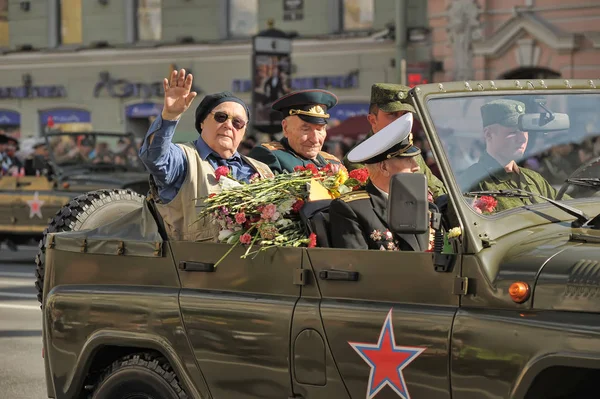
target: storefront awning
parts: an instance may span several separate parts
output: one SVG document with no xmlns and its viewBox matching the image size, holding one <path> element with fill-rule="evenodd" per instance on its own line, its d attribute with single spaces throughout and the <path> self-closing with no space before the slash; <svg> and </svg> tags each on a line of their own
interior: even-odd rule
<svg viewBox="0 0 600 399">
<path fill-rule="evenodd" d="M 331 118 L 336 120 L 343 121 L 349 118 L 368 114 L 369 107 L 369 103 L 341 103 L 343 104 L 338 104 L 329 111 Z"/>
<path fill-rule="evenodd" d="M 40 112 L 40 120 L 42 125 L 45 126 L 47 123 L 49 117 L 52 117 L 54 124 L 86 123 L 91 123 L 91 116 L 90 112 L 86 110 L 76 109 L 70 109 L 62 108 L 60 109 L 45 110 Z"/>
<path fill-rule="evenodd" d="M 127 106 L 125 110 L 126 117 L 131 118 L 146 118 L 160 115 L 162 111 L 163 105 L 156 103 L 139 103 Z"/>
<path fill-rule="evenodd" d="M 5 110 L 0 110 L 0 126 L 20 126 L 21 119 L 19 113 L 15 111 Z"/>
</svg>

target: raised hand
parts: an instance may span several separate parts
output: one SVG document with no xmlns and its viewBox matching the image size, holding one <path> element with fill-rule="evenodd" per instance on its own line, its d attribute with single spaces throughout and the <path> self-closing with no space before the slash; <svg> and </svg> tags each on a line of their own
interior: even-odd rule
<svg viewBox="0 0 600 399">
<path fill-rule="evenodd" d="M 162 113 L 162 118 L 165 120 L 177 120 L 186 111 L 197 94 L 196 92 L 190 92 L 192 85 L 193 77 L 190 73 L 185 77 L 185 69 L 181 69 L 179 72 L 175 70 L 170 74 L 170 79 L 165 78 L 163 81 L 164 93 L 165 91 L 164 102 Z"/>
</svg>

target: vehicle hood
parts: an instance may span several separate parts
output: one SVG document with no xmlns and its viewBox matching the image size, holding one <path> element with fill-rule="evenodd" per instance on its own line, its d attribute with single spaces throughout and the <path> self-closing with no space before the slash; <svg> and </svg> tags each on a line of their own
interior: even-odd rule
<svg viewBox="0 0 600 399">
<path fill-rule="evenodd" d="M 535 309 L 586 312 L 600 312 L 600 230 L 580 229 L 574 229 L 570 237 L 570 241 L 565 247 L 546 262 L 541 271 L 536 283 L 533 298 L 533 304 Z"/>
<path fill-rule="evenodd" d="M 80 191 L 85 192 L 99 189 L 110 188 L 131 188 L 138 192 L 147 190 L 148 184 L 148 173 L 140 172 L 126 172 L 118 171 L 112 172 L 101 171 L 103 172 L 80 171 L 64 174 L 61 180 L 69 183 L 71 191 Z"/>
<path fill-rule="evenodd" d="M 530 305 L 535 309 L 545 310 L 600 311 L 600 230 L 570 228 L 567 223 L 557 223 L 523 232 L 504 244 L 504 254 L 498 264 L 498 271 L 494 284 L 498 292 L 507 293 L 510 285 L 516 281 L 523 281 L 529 284 L 532 292 Z"/>
</svg>

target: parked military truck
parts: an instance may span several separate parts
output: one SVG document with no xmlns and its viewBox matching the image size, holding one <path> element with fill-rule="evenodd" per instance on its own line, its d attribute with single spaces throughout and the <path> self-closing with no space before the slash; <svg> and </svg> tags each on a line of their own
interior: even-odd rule
<svg viewBox="0 0 600 399">
<path fill-rule="evenodd" d="M 240 259 L 245 248 L 236 248 L 215 268 L 215 264 L 231 247 L 225 244 L 168 240 L 151 200 L 129 191 L 115 190 L 106 201 L 92 192 L 77 199 L 51 221 L 56 228 L 43 239 L 37 263 L 43 322 L 43 341 L 48 397 L 59 399 L 85 397 L 98 398 L 396 398 L 596 398 L 594 386 L 600 375 L 600 216 L 598 138 L 600 131 L 600 80 L 476 81 L 418 85 L 409 92 L 448 193 L 436 201 L 443 220 L 436 230 L 449 235 L 452 251 L 436 245 L 434 252 L 409 252 L 314 248 L 270 248 L 254 258 Z M 530 169 L 554 187 L 553 198 L 518 187 L 465 191 L 464 173 L 498 137 L 483 128 L 481 106 L 499 98 L 523 103 L 516 128 L 503 134 L 516 149 L 527 147 L 511 171 Z M 397 233 L 410 233 L 428 220 L 425 175 L 397 174 L 390 183 L 389 227 Z M 308 218 L 307 229 L 327 232 L 327 217 Z M 513 179 L 500 164 L 493 172 L 512 185 Z M 326 244 L 327 233 L 317 241 Z M 486 196 L 485 206 L 476 205 Z"/>
<path fill-rule="evenodd" d="M 38 158 L 36 168 L 40 172 L 35 175 L 8 175 L 0 177 L 0 242 L 5 242 L 9 248 L 16 250 L 17 246 L 40 240 L 50 220 L 73 198 L 91 191 L 116 188 L 129 189 L 143 195 L 149 190 L 148 175 L 137 156 L 137 150 L 132 134 L 101 132 L 46 132 L 42 138 L 48 149 L 47 159 Z"/>
</svg>

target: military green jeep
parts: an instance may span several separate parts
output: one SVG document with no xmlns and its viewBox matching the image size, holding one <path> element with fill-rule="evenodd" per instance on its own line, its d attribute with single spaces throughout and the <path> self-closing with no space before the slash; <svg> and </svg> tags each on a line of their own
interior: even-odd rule
<svg viewBox="0 0 600 399">
<path fill-rule="evenodd" d="M 239 258 L 246 248 L 237 247 L 215 268 L 215 264 L 231 247 L 225 244 L 168 240 L 152 201 L 130 191 L 116 190 L 109 199 L 89 193 L 73 201 L 53 218 L 56 233 L 48 233 L 40 245 L 37 282 L 43 314 L 43 341 L 48 397 L 55 398 L 387 398 L 597 398 L 595 383 L 600 379 L 600 145 L 600 80 L 477 81 L 419 85 L 410 93 L 448 193 L 437 200 L 435 207 L 427 207 L 425 176 L 421 174 L 396 174 L 390 186 L 389 227 L 397 233 L 418 233 L 430 223 L 437 230 L 434 252 L 405 252 L 327 248 L 327 218 L 307 218 L 307 228 L 319 232 L 318 248 L 270 248 L 254 258 Z M 511 123 L 490 117 L 503 128 L 491 129 L 482 106 L 500 98 Z M 499 161 L 496 169 L 491 161 L 473 171 L 486 154 Z"/>
</svg>

